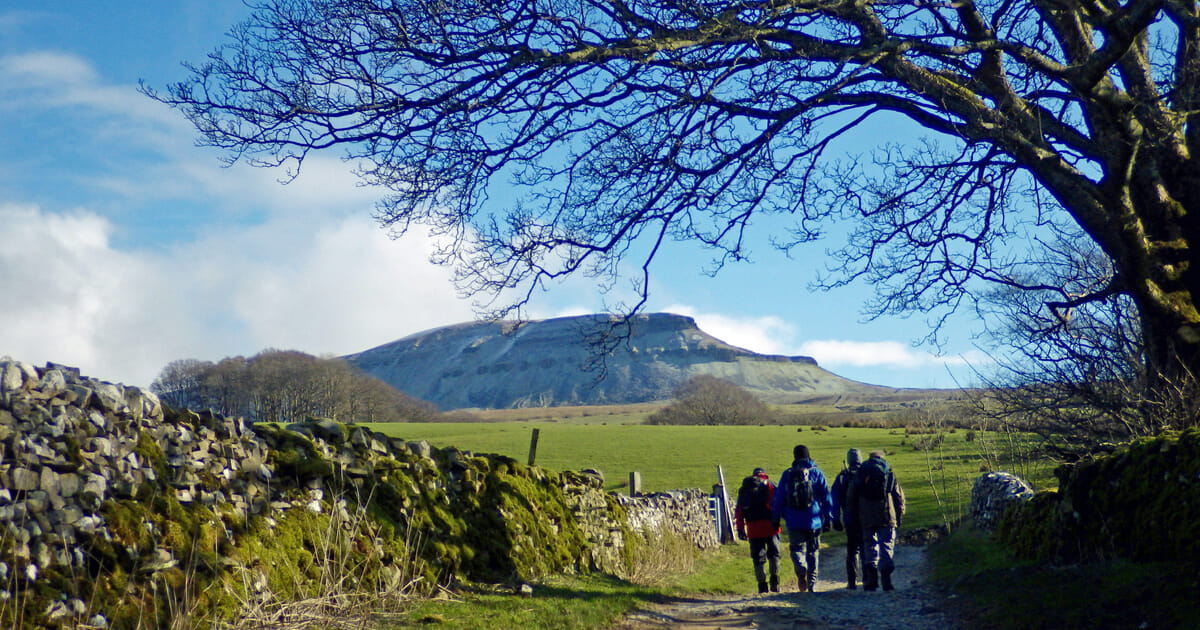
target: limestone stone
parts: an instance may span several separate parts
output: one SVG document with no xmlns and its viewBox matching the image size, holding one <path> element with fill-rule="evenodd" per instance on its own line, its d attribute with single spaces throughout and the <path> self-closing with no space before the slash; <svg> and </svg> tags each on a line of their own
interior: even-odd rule
<svg viewBox="0 0 1200 630">
<path fill-rule="evenodd" d="M 97 403 L 103 411 L 117 412 L 126 407 L 124 393 L 115 385 L 107 383 L 97 383 L 94 388 L 94 394 Z"/>
<path fill-rule="evenodd" d="M 10 486 L 13 490 L 22 491 L 30 491 L 40 487 L 40 476 L 37 471 L 21 467 L 19 468 L 14 468 L 9 471 Z"/>
<path fill-rule="evenodd" d="M 993 531 L 998 524 L 1001 516 L 1011 505 L 1031 499 L 1034 495 L 1034 490 L 1026 481 L 1008 472 L 989 472 L 977 478 L 973 485 L 970 506 L 970 512 L 977 528 L 987 531 Z"/>
<path fill-rule="evenodd" d="M 0 392 L 8 393 L 18 391 L 24 388 L 24 373 L 11 361 L 0 362 Z"/>
<path fill-rule="evenodd" d="M 81 479 L 78 474 L 72 473 L 58 474 L 58 490 L 60 495 L 67 498 L 75 496 L 78 492 L 81 486 Z"/>
<path fill-rule="evenodd" d="M 428 441 L 423 440 L 418 441 L 407 442 L 407 445 L 411 452 L 422 458 L 431 458 L 432 452 L 432 448 Z"/>
<path fill-rule="evenodd" d="M 41 471 L 40 475 L 39 488 L 48 493 L 59 493 L 60 475 L 49 467 L 45 467 Z"/>
<path fill-rule="evenodd" d="M 45 491 L 37 490 L 27 493 L 24 503 L 29 514 L 40 514 L 46 512 L 50 506 L 49 495 Z"/>
<path fill-rule="evenodd" d="M 67 390 L 67 385 L 66 380 L 62 372 L 56 369 L 50 369 L 45 371 L 40 380 L 38 387 L 45 394 L 49 396 L 55 396 Z"/>
<path fill-rule="evenodd" d="M 102 500 L 106 496 L 108 483 L 106 478 L 102 475 L 89 473 L 86 477 L 81 493 L 84 494 L 90 494 L 95 496 Z"/>
</svg>

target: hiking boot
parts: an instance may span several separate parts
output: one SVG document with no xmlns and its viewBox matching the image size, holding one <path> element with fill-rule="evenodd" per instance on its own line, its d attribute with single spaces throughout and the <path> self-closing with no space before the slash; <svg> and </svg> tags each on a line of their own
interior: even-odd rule
<svg viewBox="0 0 1200 630">
<path fill-rule="evenodd" d="M 805 570 L 800 570 L 797 572 L 798 588 L 798 592 L 807 592 L 808 588 L 808 583 L 807 574 Z"/>
<path fill-rule="evenodd" d="M 856 590 L 857 588 L 856 580 L 854 578 L 850 578 L 847 583 L 846 589 L 850 590 Z"/>
<path fill-rule="evenodd" d="M 882 571 L 880 577 L 881 577 L 882 589 L 884 591 L 891 591 L 895 590 L 891 578 L 891 573 L 890 569 L 889 571 Z"/>
<path fill-rule="evenodd" d="M 878 570 L 874 567 L 864 567 L 863 584 L 863 589 L 866 591 L 875 591 L 878 587 Z"/>
<path fill-rule="evenodd" d="M 777 575 L 773 575 L 770 577 L 769 588 L 770 592 L 775 593 L 779 593 L 779 579 Z"/>
<path fill-rule="evenodd" d="M 768 582 L 758 582 L 758 594 L 768 593 Z"/>
</svg>

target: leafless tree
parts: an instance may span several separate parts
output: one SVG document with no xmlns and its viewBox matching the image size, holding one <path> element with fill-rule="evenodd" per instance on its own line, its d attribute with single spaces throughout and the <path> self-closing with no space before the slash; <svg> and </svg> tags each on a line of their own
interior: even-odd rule
<svg viewBox="0 0 1200 630">
<path fill-rule="evenodd" d="M 1200 388 L 1194 375 L 1182 370 L 1170 375 L 1150 373 L 1136 309 L 1128 295 L 1114 294 L 1082 304 L 1061 303 L 1044 294 L 1004 289 L 985 295 L 983 302 L 993 316 L 986 319 L 1005 325 L 990 338 L 1001 341 L 1004 351 L 996 353 L 998 370 L 984 379 L 989 387 L 978 389 L 978 409 L 991 426 L 1039 434 L 1053 454 L 1070 459 L 1095 447 L 1173 429 L 1185 429 L 1200 423 Z M 1110 283 L 1115 271 L 1108 259 L 1085 239 L 1061 233 L 1050 246 L 1062 254 L 1056 262 L 1044 264 L 1040 270 L 1043 280 L 1066 288 L 1072 295 L 1086 295 Z"/>
<path fill-rule="evenodd" d="M 770 423 L 776 419 L 774 413 L 768 406 L 747 390 L 727 380 L 705 374 L 691 377 L 674 391 L 675 401 L 668 406 L 652 414 L 647 420 L 647 424 L 721 425 L 742 425 Z"/>
<path fill-rule="evenodd" d="M 212 370 L 213 364 L 195 359 L 181 359 L 172 362 L 162 369 L 150 386 L 151 391 L 181 407 L 200 407 L 203 403 L 202 386 L 206 371 Z"/>
<path fill-rule="evenodd" d="M 320 358 L 297 351 L 284 351 L 271 349 L 247 359 L 241 357 L 227 358 L 215 363 L 188 359 L 170 362 L 150 388 L 172 406 L 200 409 L 211 409 L 224 415 L 246 417 L 258 422 L 293 422 L 316 416 L 352 422 L 432 421 L 441 415 L 433 404 L 408 396 L 376 378 L 365 374 L 338 358 Z"/>
<path fill-rule="evenodd" d="M 1191 245 L 1200 235 L 1200 128 L 1189 123 L 1200 111 L 1200 11 L 1195 0 L 256 0 L 252 17 L 186 79 L 153 96 L 184 111 L 207 143 L 255 164 L 299 169 L 310 152 L 341 147 L 366 183 L 388 190 L 377 217 L 396 233 L 421 223 L 450 238 L 437 260 L 456 265 L 464 289 L 487 295 L 515 289 L 527 297 L 550 280 L 582 271 L 612 283 L 624 259 L 643 269 L 638 285 L 644 302 L 650 263 L 671 240 L 697 241 L 713 249 L 717 265 L 746 257 L 751 222 L 766 215 L 782 215 L 791 225 L 770 235 L 785 250 L 816 239 L 832 222 L 848 222 L 850 237 L 820 284 L 831 287 L 864 278 L 876 286 L 873 314 L 925 312 L 937 323 L 993 287 L 1038 297 L 1041 317 L 1121 298 L 1130 306 L 1150 390 L 1167 386 L 1200 369 L 1200 266 L 1192 267 Z M 1048 224 L 1073 227 L 1110 264 L 1108 282 L 1086 288 L 1057 284 L 1038 269 L 1059 254 L 1039 237 Z M 871 155 L 837 158 L 837 140 L 873 117 L 906 121 L 928 134 L 920 142 L 880 144 Z M 503 185 L 520 193 L 507 208 L 496 208 L 494 193 Z"/>
</svg>

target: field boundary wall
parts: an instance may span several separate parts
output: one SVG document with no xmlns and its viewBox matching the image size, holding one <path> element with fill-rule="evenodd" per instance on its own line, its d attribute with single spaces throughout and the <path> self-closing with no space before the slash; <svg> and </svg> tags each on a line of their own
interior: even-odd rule
<svg viewBox="0 0 1200 630">
<path fill-rule="evenodd" d="M 243 553 L 249 544 L 264 545 L 290 518 L 356 510 L 379 522 L 370 531 L 388 545 L 401 538 L 421 540 L 422 564 L 430 579 L 444 583 L 460 579 L 495 582 L 520 582 L 560 572 L 599 571 L 623 577 L 634 567 L 637 546 L 668 534 L 703 550 L 718 546 L 705 493 L 697 489 L 629 497 L 605 492 L 598 472 L 553 472 L 497 455 L 478 454 L 391 438 L 363 427 L 319 419 L 282 427 L 253 426 L 239 418 L 169 408 L 150 392 L 81 376 L 77 369 L 51 364 L 41 367 L 0 359 L 0 603 L 0 622 L 17 614 L 35 625 L 70 626 L 84 624 L 120 627 L 121 611 L 148 605 L 156 578 L 182 571 L 215 580 L 228 571 L 250 564 Z"/>
</svg>

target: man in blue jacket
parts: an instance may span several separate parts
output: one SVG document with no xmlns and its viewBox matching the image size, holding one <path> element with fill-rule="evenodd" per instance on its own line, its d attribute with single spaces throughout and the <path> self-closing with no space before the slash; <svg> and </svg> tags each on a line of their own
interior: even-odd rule
<svg viewBox="0 0 1200 630">
<path fill-rule="evenodd" d="M 798 445 L 793 449 L 794 459 L 791 467 L 783 471 L 772 502 L 772 515 L 775 522 L 783 521 L 788 531 L 790 554 L 801 592 L 813 592 L 817 578 L 820 534 L 830 529 L 833 520 L 829 489 L 824 475 L 811 458 L 808 448 L 804 445 Z"/>
</svg>

